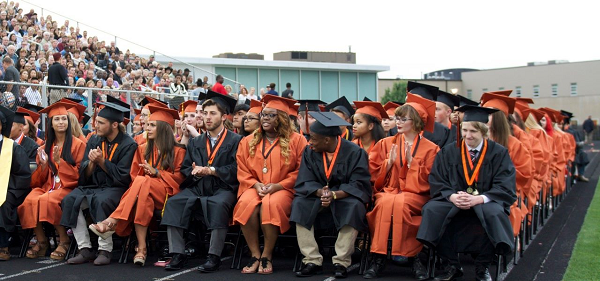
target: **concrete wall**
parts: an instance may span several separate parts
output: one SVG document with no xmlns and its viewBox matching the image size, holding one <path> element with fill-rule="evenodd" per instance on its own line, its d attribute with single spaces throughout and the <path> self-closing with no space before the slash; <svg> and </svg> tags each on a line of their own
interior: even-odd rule
<svg viewBox="0 0 600 281">
<path fill-rule="evenodd" d="M 457 93 L 461 93 L 463 89 L 462 90 L 463 85 L 462 81 L 456 80 L 432 80 L 410 79 L 379 79 L 378 84 L 379 82 L 378 89 L 378 101 L 385 95 L 385 89 L 392 89 L 394 83 L 403 81 L 405 82 L 409 81 L 413 81 L 434 86 L 438 87 L 441 90 L 450 93 L 452 89 L 457 89 Z"/>
<path fill-rule="evenodd" d="M 273 61 L 297 61 L 320 62 L 346 63 L 356 64 L 356 53 L 332 52 L 298 52 L 307 54 L 307 59 L 292 59 L 292 53 L 297 51 L 287 51 L 285 52 L 279 52 L 273 54 Z"/>
</svg>

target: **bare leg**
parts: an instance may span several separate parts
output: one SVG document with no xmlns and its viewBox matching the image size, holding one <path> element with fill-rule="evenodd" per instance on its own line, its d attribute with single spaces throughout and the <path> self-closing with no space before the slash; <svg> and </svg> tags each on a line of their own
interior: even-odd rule
<svg viewBox="0 0 600 281">
<path fill-rule="evenodd" d="M 138 224 L 134 224 L 136 235 L 138 243 L 138 251 L 141 251 L 143 248 L 145 251 L 147 245 L 146 240 L 147 231 L 148 227 L 147 226 L 143 226 Z"/>
<path fill-rule="evenodd" d="M 70 241 L 70 239 L 68 235 L 67 236 L 67 231 L 65 227 L 61 225 L 54 225 L 54 226 L 57 231 L 59 235 L 60 244 L 61 243 L 69 243 Z"/>
<path fill-rule="evenodd" d="M 38 242 L 43 242 L 47 241 L 47 237 L 45 235 L 41 222 L 38 222 L 35 227 L 34 229 L 34 233 Z"/>
<path fill-rule="evenodd" d="M 241 229 L 244 235 L 246 241 L 251 252 L 252 257 L 259 258 L 261 257 L 259 242 L 259 235 L 258 237 L 260 221 L 259 215 L 260 205 L 255 208 L 255 209 L 249 219 L 245 225 L 241 225 Z M 258 265 L 258 260 L 250 267 L 244 267 L 243 272 L 255 272 Z"/>
<path fill-rule="evenodd" d="M 280 231 L 279 227 L 271 224 L 263 224 L 261 225 L 264 236 L 264 247 L 262 255 L 262 258 L 266 258 L 270 261 L 272 258 L 272 254 L 278 237 Z M 259 272 L 269 273 L 273 271 L 272 264 L 271 262 L 266 266 L 261 263 L 259 270 Z"/>
</svg>

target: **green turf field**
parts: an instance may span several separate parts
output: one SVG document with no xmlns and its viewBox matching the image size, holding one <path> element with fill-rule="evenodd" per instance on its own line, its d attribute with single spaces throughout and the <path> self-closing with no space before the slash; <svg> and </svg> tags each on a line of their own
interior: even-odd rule
<svg viewBox="0 0 600 281">
<path fill-rule="evenodd" d="M 600 192 L 597 190 L 600 186 L 600 181 L 596 188 L 596 192 L 586 215 L 581 231 L 580 231 L 566 272 L 564 276 L 563 280 L 567 281 L 592 280 L 600 280 Z"/>
</svg>

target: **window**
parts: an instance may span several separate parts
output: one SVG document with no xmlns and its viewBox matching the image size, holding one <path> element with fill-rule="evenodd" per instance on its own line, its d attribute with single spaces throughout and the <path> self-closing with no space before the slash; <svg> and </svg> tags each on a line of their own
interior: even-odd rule
<svg viewBox="0 0 600 281">
<path fill-rule="evenodd" d="M 467 91 L 467 98 L 472 99 L 472 91 L 473 90 L 469 89 Z"/>
<path fill-rule="evenodd" d="M 488 88 L 484 88 L 482 89 L 483 93 L 484 93 L 488 92 Z"/>
<path fill-rule="evenodd" d="M 292 52 L 292 59 L 307 59 L 307 52 Z"/>
<path fill-rule="evenodd" d="M 516 97 L 521 97 L 522 93 L 521 90 L 521 86 L 517 86 L 515 89 Z"/>
<path fill-rule="evenodd" d="M 534 85 L 533 88 L 533 97 L 539 97 L 539 85 Z"/>
<path fill-rule="evenodd" d="M 571 88 L 570 92 L 571 96 L 576 96 L 577 94 L 577 83 L 571 83 Z"/>
<path fill-rule="evenodd" d="M 558 97 L 558 85 L 556 84 L 552 84 L 552 96 L 556 97 L 557 95 Z"/>
<path fill-rule="evenodd" d="M 501 91 L 505 89 L 504 87 L 499 87 L 499 91 Z"/>
</svg>

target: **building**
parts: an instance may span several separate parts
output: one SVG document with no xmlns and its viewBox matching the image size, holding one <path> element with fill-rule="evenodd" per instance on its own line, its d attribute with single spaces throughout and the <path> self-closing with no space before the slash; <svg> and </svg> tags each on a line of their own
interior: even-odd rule
<svg viewBox="0 0 600 281">
<path fill-rule="evenodd" d="M 463 68 L 457 68 L 453 69 L 450 69 L 440 70 L 432 72 L 425 74 L 424 75 L 423 79 L 426 80 L 461 80 L 462 78 L 462 73 L 465 72 L 473 71 L 477 71 L 477 69 Z"/>
<path fill-rule="evenodd" d="M 456 93 L 461 93 L 463 90 L 462 86 L 464 81 L 458 80 L 445 80 L 423 79 L 379 79 L 378 99 L 380 102 L 385 93 L 385 89 L 392 89 L 394 83 L 411 81 L 431 85 L 437 87 L 441 90 L 449 93 L 453 93 L 453 89 Z"/>
<path fill-rule="evenodd" d="M 270 83 L 276 83 L 275 90 L 280 93 L 284 90 L 287 82 L 291 83 L 295 99 L 319 99 L 325 102 L 330 102 L 342 96 L 346 96 L 350 100 L 361 100 L 366 97 L 376 101 L 378 90 L 378 72 L 388 71 L 390 66 L 363 65 L 340 63 L 330 63 L 291 61 L 270 61 L 241 59 L 207 58 L 175 57 L 185 63 L 173 62 L 173 69 L 189 68 L 195 80 L 207 76 L 210 84 L 214 84 L 216 74 L 224 75 L 225 80 L 224 85 L 231 85 L 237 93 L 241 84 L 248 88 L 255 88 L 257 96 L 261 88 L 265 88 Z M 156 60 L 161 63 L 167 63 L 173 59 L 157 55 Z"/>
<path fill-rule="evenodd" d="M 213 56 L 213 58 L 223 58 L 242 59 L 265 60 L 264 59 L 264 55 L 253 53 L 248 54 L 244 53 L 235 53 L 237 54 L 231 53 L 221 53 L 221 54 Z"/>
<path fill-rule="evenodd" d="M 321 52 L 299 51 L 287 51 L 283 52 L 273 53 L 273 61 L 294 61 L 317 62 L 343 63 L 352 64 L 356 64 L 356 53 L 348 52 Z"/>
</svg>

